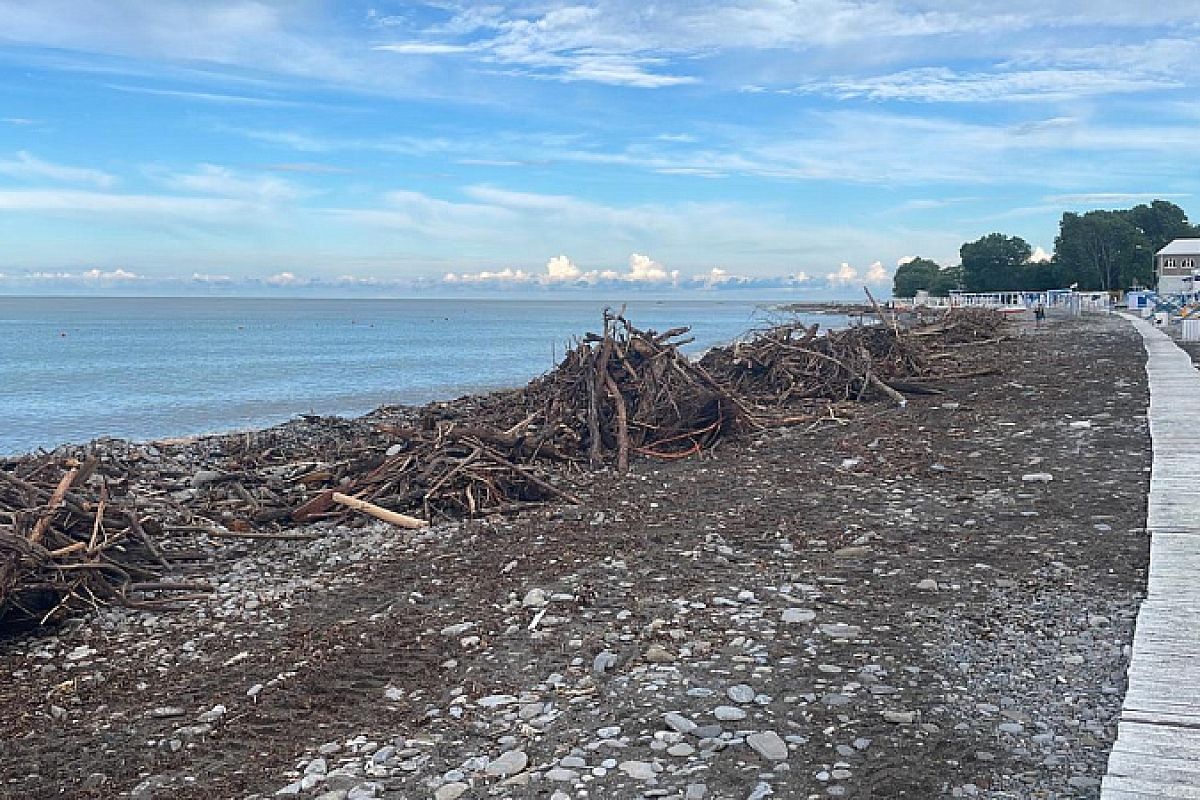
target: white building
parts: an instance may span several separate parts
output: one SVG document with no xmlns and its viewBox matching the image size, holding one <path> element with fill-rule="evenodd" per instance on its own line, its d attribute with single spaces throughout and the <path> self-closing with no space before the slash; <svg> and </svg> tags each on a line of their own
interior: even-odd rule
<svg viewBox="0 0 1200 800">
<path fill-rule="evenodd" d="M 1200 238 L 1183 238 L 1174 240 L 1156 253 L 1155 260 L 1156 273 L 1158 280 L 1158 292 L 1162 294 L 1172 294 L 1189 293 L 1200 289 L 1200 285 L 1194 286 L 1195 282 L 1192 278 L 1200 273 Z"/>
</svg>

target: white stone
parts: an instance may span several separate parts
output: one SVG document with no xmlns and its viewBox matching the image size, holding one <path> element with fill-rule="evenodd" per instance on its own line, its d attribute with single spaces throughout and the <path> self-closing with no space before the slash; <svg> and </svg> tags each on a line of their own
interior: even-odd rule
<svg viewBox="0 0 1200 800">
<path fill-rule="evenodd" d="M 652 763 L 643 761 L 632 760 L 619 763 L 619 768 L 630 777 L 639 780 L 649 780 L 655 778 L 655 769 Z"/>
<path fill-rule="evenodd" d="M 788 758 L 788 748 L 786 743 L 774 730 L 751 734 L 746 737 L 746 744 L 765 759 L 772 761 L 782 761 Z"/>
<path fill-rule="evenodd" d="M 744 704 L 753 702 L 756 692 L 751 686 L 744 684 L 738 684 L 728 688 L 726 693 L 730 700 L 734 702 Z"/>
<path fill-rule="evenodd" d="M 713 713 L 715 718 L 721 721 L 737 721 L 745 719 L 747 715 L 745 711 L 737 707 L 721 705 L 715 708 Z"/>
<path fill-rule="evenodd" d="M 522 772 L 528 764 L 528 756 L 524 751 L 516 750 L 509 750 L 487 764 L 485 770 L 486 774 L 496 777 L 507 777 Z"/>
<path fill-rule="evenodd" d="M 664 721 L 667 725 L 671 729 L 682 734 L 691 734 L 697 727 L 696 723 L 676 712 L 669 712 L 664 715 Z"/>
<path fill-rule="evenodd" d="M 468 784 L 461 782 L 446 783 L 440 787 L 435 791 L 434 796 L 435 800 L 456 800 L 466 793 L 469 788 Z"/>
<path fill-rule="evenodd" d="M 519 701 L 515 696 L 509 695 L 489 695 L 478 699 L 476 703 L 481 707 L 489 709 L 509 705 L 515 704 Z"/>
<path fill-rule="evenodd" d="M 863 630 L 858 626 L 851 625 L 840 623 L 833 623 L 831 624 L 823 624 L 818 627 L 822 634 L 835 638 L 855 638 L 861 636 Z"/>
</svg>

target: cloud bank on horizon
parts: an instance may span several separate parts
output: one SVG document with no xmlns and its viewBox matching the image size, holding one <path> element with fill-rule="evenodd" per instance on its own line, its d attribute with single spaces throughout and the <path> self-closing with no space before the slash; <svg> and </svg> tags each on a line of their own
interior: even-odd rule
<svg viewBox="0 0 1200 800">
<path fill-rule="evenodd" d="M 1101 0 L 1083 6 L 1066 0 L 820 0 L 497 2 L 288 3 L 268 0 L 43 0 L 0 0 L 0 67 L 6 92 L 0 118 L 0 292 L 65 286 L 83 291 L 164 285 L 185 291 L 354 289 L 679 290 L 771 289 L 828 294 L 888 283 L 897 261 L 913 254 L 955 264 L 959 244 L 996 230 L 1025 237 L 1045 258 L 1062 211 L 1125 207 L 1161 196 L 1187 208 L 1200 179 L 1189 166 L 1199 153 L 1200 4 L 1167 0 L 1151 8 Z"/>
</svg>

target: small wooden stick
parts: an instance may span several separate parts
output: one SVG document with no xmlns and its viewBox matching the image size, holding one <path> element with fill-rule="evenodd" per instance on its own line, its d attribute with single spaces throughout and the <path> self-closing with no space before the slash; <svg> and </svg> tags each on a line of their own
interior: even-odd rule
<svg viewBox="0 0 1200 800">
<path fill-rule="evenodd" d="M 102 529 L 105 508 L 107 503 L 107 487 L 102 487 L 101 496 L 98 505 L 90 539 L 88 546 L 88 551 L 89 555 L 94 555 L 100 540 L 100 536 Z"/>
<path fill-rule="evenodd" d="M 413 529 L 427 528 L 430 524 L 425 520 L 395 512 L 365 501 L 335 492 L 332 496 L 333 501 L 402 528 Z"/>
<path fill-rule="evenodd" d="M 520 422 L 505 431 L 503 435 L 513 437 L 520 435 L 536 418 L 540 412 L 535 411 Z"/>
<path fill-rule="evenodd" d="M 162 567 L 170 568 L 170 565 L 162 551 L 154 542 L 142 527 L 138 518 L 136 511 L 131 511 L 127 513 L 127 518 L 129 522 L 129 528 L 150 552 Z"/>
<path fill-rule="evenodd" d="M 51 558 L 57 558 L 77 552 L 86 548 L 87 544 L 80 542 L 75 543 L 49 552 L 48 555 Z"/>
<path fill-rule="evenodd" d="M 72 466 L 62 478 L 49 499 L 45 514 L 38 519 L 29 537 L 29 541 L 35 544 L 39 543 L 44 536 L 51 522 L 53 515 L 61 505 L 66 495 L 79 472 L 79 466 Z"/>
</svg>

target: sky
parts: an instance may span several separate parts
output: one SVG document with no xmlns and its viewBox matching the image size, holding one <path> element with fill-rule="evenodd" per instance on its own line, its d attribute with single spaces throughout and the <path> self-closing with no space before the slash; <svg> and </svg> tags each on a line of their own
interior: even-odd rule
<svg viewBox="0 0 1200 800">
<path fill-rule="evenodd" d="M 760 289 L 813 297 L 886 290 L 897 264 L 916 255 L 954 265 L 961 244 L 994 231 L 1025 237 L 1040 253 L 1051 252 L 1060 214 L 1168 198 L 1187 209 L 1198 187 L 1200 146 L 1200 3 L 1037 0 L 797 0 L 414 3 L 127 0 L 0 0 L 0 293 L 103 292 L 346 292 L 403 294 L 624 288 L 668 293 Z"/>
</svg>

